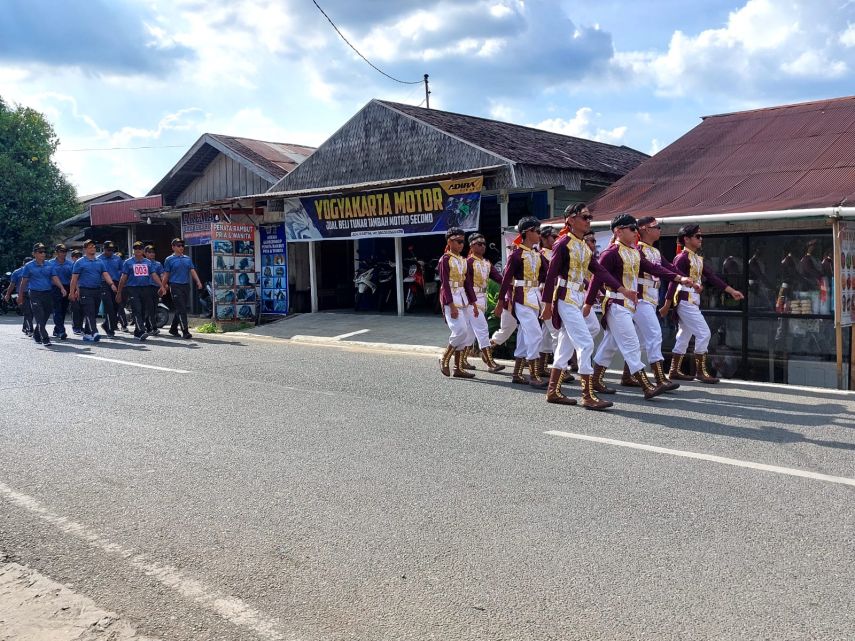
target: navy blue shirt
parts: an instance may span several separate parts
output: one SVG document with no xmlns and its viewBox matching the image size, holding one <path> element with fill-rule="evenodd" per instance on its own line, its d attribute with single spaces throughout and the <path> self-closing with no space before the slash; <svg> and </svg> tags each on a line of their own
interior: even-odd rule
<svg viewBox="0 0 855 641">
<path fill-rule="evenodd" d="M 130 287 L 143 287 L 152 285 L 154 282 L 150 275 L 154 272 L 151 261 L 145 258 L 138 260 L 135 258 L 130 258 L 125 261 L 123 265 L 122 272 L 126 277 L 126 285 Z"/>
<path fill-rule="evenodd" d="M 28 284 L 28 291 L 44 292 L 51 291 L 53 287 L 52 278 L 55 274 L 54 267 L 49 262 L 45 262 L 40 266 L 36 261 L 32 261 L 23 267 L 22 277 L 29 279 Z"/>
<path fill-rule="evenodd" d="M 107 257 L 104 253 L 97 257 L 101 260 L 105 268 L 113 280 L 117 282 L 120 278 L 123 264 L 123 259 L 114 253 L 111 257 Z"/>
<path fill-rule="evenodd" d="M 72 274 L 78 274 L 78 287 L 85 288 L 100 288 L 103 278 L 103 274 L 106 270 L 102 261 L 98 258 L 90 259 L 84 255 L 76 261 L 73 266 Z"/>
<path fill-rule="evenodd" d="M 71 261 L 67 259 L 62 263 L 58 262 L 57 258 L 54 258 L 47 262 L 52 264 L 56 275 L 64 286 L 69 286 L 71 280 L 73 265 Z"/>
<path fill-rule="evenodd" d="M 166 258 L 164 265 L 164 271 L 169 274 L 169 283 L 178 284 L 186 284 L 190 283 L 191 278 L 190 271 L 196 268 L 188 255 L 179 256 L 174 254 Z"/>
</svg>

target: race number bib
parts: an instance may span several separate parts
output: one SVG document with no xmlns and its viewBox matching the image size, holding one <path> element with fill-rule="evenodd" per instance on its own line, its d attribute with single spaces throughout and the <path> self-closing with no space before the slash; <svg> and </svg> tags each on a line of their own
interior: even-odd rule
<svg viewBox="0 0 855 641">
<path fill-rule="evenodd" d="M 134 276 L 139 277 L 148 277 L 149 273 L 148 265 L 144 264 L 134 264 L 133 266 Z"/>
</svg>

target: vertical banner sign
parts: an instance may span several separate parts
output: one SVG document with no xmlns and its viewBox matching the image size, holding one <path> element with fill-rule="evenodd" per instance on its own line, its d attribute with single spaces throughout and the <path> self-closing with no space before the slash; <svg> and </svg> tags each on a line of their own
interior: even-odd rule
<svg viewBox="0 0 855 641">
<path fill-rule="evenodd" d="M 840 309 L 839 316 L 841 326 L 850 326 L 855 324 L 855 225 L 839 222 L 839 237 L 840 253 L 839 257 L 840 265 L 840 299 L 836 301 L 836 309 Z"/>
<path fill-rule="evenodd" d="M 181 215 L 181 237 L 185 240 L 185 244 L 189 246 L 198 246 L 211 244 L 211 227 L 214 222 L 215 213 L 210 211 L 196 211 L 194 212 L 183 212 Z"/>
<path fill-rule="evenodd" d="M 289 304 L 288 289 L 287 256 L 287 248 L 284 224 L 260 226 L 261 279 L 261 314 L 269 314 L 284 315 L 288 313 Z"/>
<path fill-rule="evenodd" d="M 253 321 L 256 315 L 258 275 L 255 263 L 255 226 L 250 224 L 213 223 L 211 229 L 213 282 L 214 292 L 214 318 L 219 321 Z"/>
</svg>

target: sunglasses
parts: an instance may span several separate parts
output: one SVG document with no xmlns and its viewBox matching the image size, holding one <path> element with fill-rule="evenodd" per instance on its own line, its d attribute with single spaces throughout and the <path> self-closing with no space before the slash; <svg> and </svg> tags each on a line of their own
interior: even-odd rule
<svg viewBox="0 0 855 641">
<path fill-rule="evenodd" d="M 694 234 L 693 237 L 699 239 L 703 239 L 703 235 L 699 233 L 698 234 Z"/>
<path fill-rule="evenodd" d="M 637 231 L 638 229 L 637 225 L 629 225 L 627 226 L 623 226 L 616 228 L 619 229 L 628 229 L 632 231 Z"/>
<path fill-rule="evenodd" d="M 643 228 L 646 228 L 644 229 L 660 230 L 662 226 L 658 225 L 650 225 Z"/>
<path fill-rule="evenodd" d="M 38 250 L 35 250 L 34 254 L 35 253 L 46 253 L 46 250 L 42 249 Z"/>
<path fill-rule="evenodd" d="M 456 242 L 463 243 L 464 241 L 464 239 L 457 237 L 451 237 L 453 238 L 449 238 L 449 242 Z"/>
<path fill-rule="evenodd" d="M 581 216 L 581 219 L 585 221 L 592 221 L 594 217 L 593 215 L 589 214 L 585 214 Z"/>
<path fill-rule="evenodd" d="M 476 241 L 470 244 L 473 245 L 480 245 L 484 246 L 487 244 L 483 241 Z"/>
</svg>

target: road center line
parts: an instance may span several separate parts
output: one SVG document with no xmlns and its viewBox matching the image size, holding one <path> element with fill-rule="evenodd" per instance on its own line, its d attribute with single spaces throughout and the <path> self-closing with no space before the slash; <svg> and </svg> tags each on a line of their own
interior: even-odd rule
<svg viewBox="0 0 855 641">
<path fill-rule="evenodd" d="M 607 438 L 554 430 L 544 432 L 549 435 L 622 447 L 693 459 L 708 461 L 727 465 L 764 471 L 822 481 L 846 485 L 855 487 L 855 479 L 851 478 L 828 475 L 809 471 L 771 465 L 712 455 L 672 449 Z"/>
<path fill-rule="evenodd" d="M 63 532 L 81 539 L 94 548 L 110 555 L 122 558 L 135 568 L 231 623 L 254 632 L 262 638 L 271 641 L 281 641 L 285 637 L 279 630 L 279 622 L 266 617 L 239 598 L 221 592 L 201 582 L 186 575 L 174 567 L 158 563 L 133 549 L 111 542 L 93 529 L 50 511 L 36 499 L 15 490 L 0 482 L 0 497 L 32 513 L 42 520 L 56 527 Z"/>
<path fill-rule="evenodd" d="M 190 371 L 143 364 L 121 360 L 95 356 L 91 355 L 77 355 L 81 358 L 84 358 L 108 362 L 126 365 L 155 370 L 186 374 L 192 373 Z"/>
<path fill-rule="evenodd" d="M 359 330 L 331 337 L 335 340 L 339 340 L 366 333 L 370 331 L 368 328 Z"/>
</svg>

